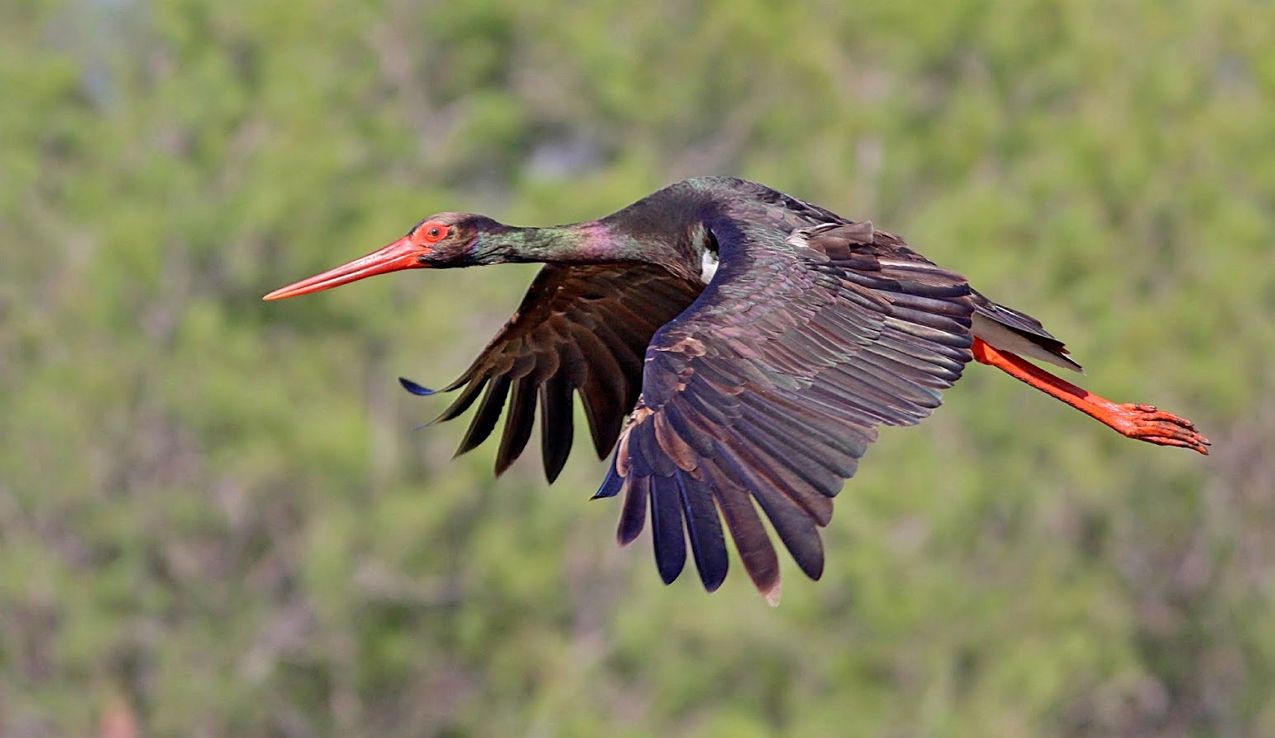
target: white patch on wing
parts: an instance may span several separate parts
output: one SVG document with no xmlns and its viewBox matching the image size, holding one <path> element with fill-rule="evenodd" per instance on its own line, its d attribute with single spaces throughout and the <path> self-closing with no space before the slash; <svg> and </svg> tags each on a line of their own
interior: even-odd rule
<svg viewBox="0 0 1275 738">
<path fill-rule="evenodd" d="M 709 248 L 710 240 L 709 233 L 705 225 L 697 223 L 692 229 L 690 236 L 691 243 L 701 251 L 701 281 L 705 284 L 709 283 L 717 271 L 719 256 L 715 250 Z"/>
<path fill-rule="evenodd" d="M 701 281 L 706 284 L 710 282 L 717 270 L 719 262 L 718 255 L 714 252 L 705 248 L 702 252 L 701 267 Z"/>
</svg>

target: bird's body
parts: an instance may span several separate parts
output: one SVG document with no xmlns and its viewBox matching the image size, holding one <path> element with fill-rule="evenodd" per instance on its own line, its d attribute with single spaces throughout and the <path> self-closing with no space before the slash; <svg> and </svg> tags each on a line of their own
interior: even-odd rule
<svg viewBox="0 0 1275 738">
<path fill-rule="evenodd" d="M 831 502 L 882 425 L 911 425 L 928 416 L 971 359 L 993 365 L 1087 413 L 1129 437 L 1207 452 L 1207 442 L 1187 421 L 1149 406 L 1112 403 L 1045 372 L 1022 357 L 1079 370 L 1063 344 L 1025 313 L 996 304 L 971 288 L 964 277 L 929 262 L 896 236 L 746 180 L 706 177 L 678 182 L 600 220 L 550 228 L 512 228 L 481 216 L 447 212 L 424 220 L 399 240 L 367 257 L 267 295 L 274 299 L 312 292 L 387 271 L 533 261 L 546 263 L 513 317 L 461 377 L 446 388 L 460 393 L 439 419 L 452 419 L 478 404 L 458 452 L 471 450 L 492 434 L 503 410 L 505 419 L 495 465 L 498 474 L 522 453 L 539 406 L 543 465 L 551 482 L 566 461 L 573 439 L 573 393 L 581 397 L 594 447 L 602 458 L 615 449 L 610 472 L 596 496 L 624 495 L 618 538 L 630 543 L 650 519 L 658 568 L 666 583 L 682 572 L 689 546 L 706 589 L 717 589 L 728 569 L 722 520 L 756 586 L 773 601 L 779 592 L 778 560 L 758 512 L 759 508 L 806 575 L 820 577 L 824 556 L 817 528 L 830 522 Z M 434 392 L 402 379 L 416 395 Z"/>
</svg>

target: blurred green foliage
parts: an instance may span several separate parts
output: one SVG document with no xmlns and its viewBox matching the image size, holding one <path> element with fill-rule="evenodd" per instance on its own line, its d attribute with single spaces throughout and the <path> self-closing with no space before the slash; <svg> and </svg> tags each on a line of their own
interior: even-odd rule
<svg viewBox="0 0 1275 738">
<path fill-rule="evenodd" d="M 1275 724 L 1275 5 L 1254 0 L 972 0 L 541 2 L 31 0 L 0 5 L 0 734 L 7 736 L 1108 736 L 1271 736 Z M 745 175 L 898 233 L 996 298 L 1037 315 L 1088 365 L 1087 386 L 1122 400 L 1155 402 L 1194 419 L 1216 444 L 1211 458 L 1129 442 L 996 372 L 973 367 L 931 422 L 885 435 L 837 503 L 824 582 L 808 583 L 788 562 L 784 603 L 769 609 L 737 569 L 719 594 L 705 596 L 692 576 L 661 587 L 645 540 L 625 551 L 612 543 L 616 504 L 586 501 L 603 470 L 582 445 L 556 488 L 546 489 L 532 454 L 501 480 L 490 479 L 491 447 L 449 463 L 458 426 L 411 430 L 442 406 L 399 391 L 394 376 L 450 380 L 510 313 L 534 269 L 519 267 L 386 277 L 284 304 L 259 302 L 264 292 L 382 245 L 434 210 L 479 210 L 512 223 L 543 224 L 596 217 L 692 173 Z"/>
</svg>

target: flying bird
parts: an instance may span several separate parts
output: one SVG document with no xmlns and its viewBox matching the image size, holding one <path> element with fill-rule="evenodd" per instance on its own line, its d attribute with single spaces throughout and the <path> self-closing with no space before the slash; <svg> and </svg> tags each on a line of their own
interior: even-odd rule
<svg viewBox="0 0 1275 738">
<path fill-rule="evenodd" d="M 780 562 L 761 518 L 763 513 L 803 573 L 818 580 L 825 564 L 819 528 L 829 524 L 835 497 L 883 425 L 911 426 L 928 416 L 971 360 L 992 366 L 1068 404 L 1129 438 L 1208 453 L 1209 441 L 1187 420 L 1148 405 L 1111 402 L 1051 374 L 1032 361 L 1080 371 L 1065 346 L 1032 317 L 986 298 L 962 276 L 926 260 L 899 237 L 758 184 L 735 178 L 701 177 L 678 182 L 598 220 L 545 228 L 511 227 L 481 215 L 445 211 L 420 221 L 401 238 L 357 260 L 265 295 L 267 301 L 308 294 L 387 272 L 523 262 L 545 263 L 515 313 L 461 377 L 441 389 L 460 393 L 438 419 L 451 421 L 478 403 L 457 454 L 471 450 L 490 437 L 505 412 L 494 471 L 502 473 L 527 447 L 539 406 L 541 453 L 548 482 L 558 477 L 572 447 L 574 394 L 579 396 L 599 459 L 613 453 L 610 470 L 594 498 L 623 496 L 617 536 L 623 546 L 638 537 L 649 519 L 657 568 L 666 584 L 679 577 L 690 551 L 705 589 L 717 590 L 728 572 L 727 533 L 754 585 L 774 604 L 779 596 Z M 399 382 L 414 395 L 435 393 L 405 377 Z"/>
</svg>

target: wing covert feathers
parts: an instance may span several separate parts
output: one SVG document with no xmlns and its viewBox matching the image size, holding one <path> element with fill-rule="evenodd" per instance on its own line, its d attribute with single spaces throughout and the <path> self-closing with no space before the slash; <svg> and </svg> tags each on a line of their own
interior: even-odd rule
<svg viewBox="0 0 1275 738">
<path fill-rule="evenodd" d="M 825 559 L 818 529 L 829 522 L 835 496 L 883 425 L 910 425 L 927 416 L 940 402 L 939 392 L 957 380 L 970 356 L 971 292 L 963 277 L 937 267 L 910 251 L 900 239 L 860 223 L 818 226 L 783 236 L 743 232 L 721 239 L 722 257 L 718 273 L 701 298 L 676 320 L 657 331 L 646 354 L 641 397 L 619 441 L 612 469 L 598 495 L 625 495 L 617 539 L 626 544 L 638 537 L 649 514 L 656 565 L 667 583 L 685 567 L 687 540 L 704 587 L 711 591 L 722 583 L 728 567 L 721 521 L 734 543 L 745 571 L 769 601 L 777 601 L 780 584 L 779 562 L 765 521 L 807 577 L 820 578 Z"/>
</svg>

